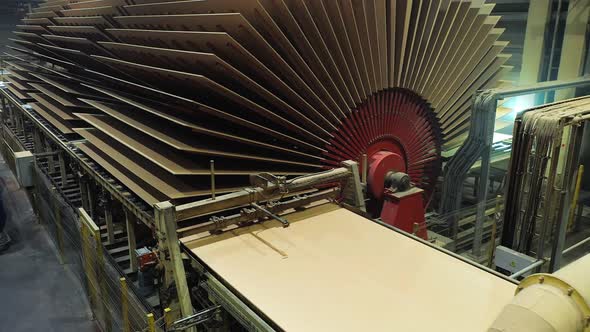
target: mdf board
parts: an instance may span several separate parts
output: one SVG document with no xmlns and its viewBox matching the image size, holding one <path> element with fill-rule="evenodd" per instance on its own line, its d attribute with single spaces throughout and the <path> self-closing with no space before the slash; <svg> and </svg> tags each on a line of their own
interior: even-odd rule
<svg viewBox="0 0 590 332">
<path fill-rule="evenodd" d="M 507 57 L 501 53 L 507 44 L 499 41 L 498 17 L 492 16 L 492 6 L 470 1 L 442 0 L 238 0 L 54 0 L 32 14 L 18 27 L 20 40 L 14 50 L 42 61 L 36 67 L 39 91 L 58 103 L 78 105 L 76 112 L 104 113 L 106 117 L 86 116 L 87 124 L 97 130 L 86 134 L 105 135 L 125 148 L 143 152 L 146 161 L 191 187 L 193 179 L 202 188 L 211 186 L 203 173 L 199 181 L 191 178 L 207 171 L 205 166 L 214 158 L 219 182 L 235 185 L 235 175 L 267 169 L 276 174 L 301 174 L 338 166 L 345 159 L 360 161 L 378 143 L 387 142 L 403 150 L 411 180 L 430 195 L 442 170 L 441 152 L 462 142 L 471 124 L 470 99 L 475 92 L 499 80 Z M 113 122 L 125 128 L 134 128 L 139 131 L 130 135 L 123 129 L 109 136 Z M 82 107 L 79 99 L 97 100 L 102 106 Z M 12 89 L 26 98 L 27 92 L 15 83 Z M 88 142 L 96 156 L 106 152 Z M 159 143 L 166 144 L 167 153 L 160 153 Z M 187 164 L 185 158 L 193 158 L 198 167 Z M 48 108 L 49 103 L 41 97 L 38 102 Z M 167 137 L 182 141 L 172 143 Z"/>
<path fill-rule="evenodd" d="M 508 281 L 339 207 L 328 204 L 285 216 L 292 224 L 284 229 L 279 222 L 270 222 L 249 227 L 236 229 L 217 235 L 188 237 L 180 240 L 200 259 L 254 306 L 282 329 L 290 331 L 485 331 L 501 310 L 513 297 L 516 285 Z"/>
</svg>

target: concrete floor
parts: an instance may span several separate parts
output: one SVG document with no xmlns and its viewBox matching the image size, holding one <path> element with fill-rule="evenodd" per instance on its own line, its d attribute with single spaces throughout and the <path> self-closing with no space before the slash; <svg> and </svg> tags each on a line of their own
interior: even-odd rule
<svg viewBox="0 0 590 332">
<path fill-rule="evenodd" d="M 6 229 L 15 242 L 11 248 L 0 255 L 0 331 L 22 332 L 29 331 L 99 331 L 95 324 L 91 319 L 92 315 L 80 282 L 66 265 L 61 265 L 58 260 L 56 248 L 42 225 L 38 224 L 27 196 L 14 177 L 8 167 L 0 157 L 0 187 L 2 198 L 8 217 L 8 221 Z"/>
</svg>

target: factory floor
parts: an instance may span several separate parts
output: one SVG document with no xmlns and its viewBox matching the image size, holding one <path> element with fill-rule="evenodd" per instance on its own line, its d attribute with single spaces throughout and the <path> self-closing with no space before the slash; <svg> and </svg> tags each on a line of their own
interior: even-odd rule
<svg viewBox="0 0 590 332">
<path fill-rule="evenodd" d="M 7 216 L 6 230 L 15 242 L 8 250 L 0 254 L 0 331 L 23 332 L 43 331 L 47 332 L 58 331 L 99 331 L 95 324 L 91 319 L 92 315 L 80 282 L 69 269 L 68 265 L 60 264 L 55 247 L 44 227 L 37 222 L 26 193 L 20 186 L 4 161 L 0 156 L 0 189 Z"/>
</svg>

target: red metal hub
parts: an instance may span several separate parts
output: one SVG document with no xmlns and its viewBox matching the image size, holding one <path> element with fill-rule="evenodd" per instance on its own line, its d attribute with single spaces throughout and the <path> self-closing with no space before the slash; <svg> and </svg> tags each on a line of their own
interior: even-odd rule
<svg viewBox="0 0 590 332">
<path fill-rule="evenodd" d="M 385 188 L 385 178 L 389 172 L 406 172 L 406 168 L 405 161 L 399 154 L 387 151 L 380 151 L 371 155 L 370 159 L 368 159 L 368 165 L 369 163 L 367 179 L 368 185 L 374 198 L 381 200 L 383 199 Z"/>
<path fill-rule="evenodd" d="M 383 200 L 383 190 L 385 175 L 390 171 L 404 172 L 409 175 L 414 185 L 424 190 L 428 197 L 431 193 L 441 169 L 441 154 L 442 137 L 439 123 L 434 112 L 425 100 L 410 90 L 398 88 L 392 88 L 373 95 L 351 112 L 343 121 L 337 132 L 333 133 L 333 138 L 327 146 L 323 162 L 330 167 L 338 167 L 343 160 L 356 160 L 362 166 L 362 155 L 366 154 L 370 168 L 367 180 L 369 183 L 371 195 L 379 201 Z"/>
</svg>

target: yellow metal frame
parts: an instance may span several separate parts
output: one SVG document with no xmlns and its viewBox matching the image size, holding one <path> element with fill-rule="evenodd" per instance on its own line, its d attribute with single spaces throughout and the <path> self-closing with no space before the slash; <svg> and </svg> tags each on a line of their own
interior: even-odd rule
<svg viewBox="0 0 590 332">
<path fill-rule="evenodd" d="M 122 277 L 120 278 L 121 294 L 122 319 L 123 325 L 123 331 L 126 332 L 131 332 L 131 327 L 129 317 L 129 310 L 128 291 L 126 278 Z"/>
<path fill-rule="evenodd" d="M 575 213 L 577 206 L 579 198 L 584 171 L 584 165 L 580 165 L 578 171 L 578 172 L 575 189 L 570 209 L 570 212 L 568 218 L 568 224 L 567 228 L 568 232 L 572 230 L 574 225 Z"/>
<path fill-rule="evenodd" d="M 55 187 L 52 187 L 51 190 L 52 194 L 51 201 L 55 217 L 56 231 L 56 235 L 58 244 L 59 260 L 62 265 L 65 263 L 65 259 L 64 252 L 65 254 L 64 244 L 63 231 L 64 233 L 62 222 L 62 215 L 59 206 L 58 198 L 58 194 Z"/>
<path fill-rule="evenodd" d="M 96 227 L 91 219 L 89 224 L 82 215 L 80 216 L 81 226 L 81 242 L 83 255 L 84 259 L 83 263 L 88 286 L 89 297 L 90 301 L 91 307 L 98 308 L 98 302 L 99 304 L 98 296 L 93 285 L 97 285 L 98 283 L 97 277 L 92 267 L 92 263 L 90 259 L 91 255 L 90 240 L 94 240 L 93 226 Z M 84 214 L 87 213 L 83 210 Z"/>
<path fill-rule="evenodd" d="M 148 313 L 147 315 L 148 329 L 149 332 L 156 332 L 156 327 L 154 315 L 152 313 Z"/>
<path fill-rule="evenodd" d="M 104 256 L 101 238 L 100 229 L 88 214 L 83 208 L 79 208 L 78 212 L 82 227 L 81 231 L 84 236 L 91 237 L 95 242 L 95 252 L 97 265 L 96 270 L 92 269 L 92 263 L 90 258 L 93 253 L 91 250 L 92 249 L 88 242 L 83 242 L 83 248 L 85 243 L 86 243 L 85 253 L 85 265 L 87 276 L 92 275 L 95 279 L 97 285 L 100 290 L 100 294 L 94 293 L 96 308 L 98 309 L 99 302 L 102 303 L 102 311 L 104 318 L 104 325 L 107 332 L 112 331 L 112 318 L 108 307 L 104 300 L 99 300 L 102 296 L 106 296 L 108 289 L 105 280 L 98 275 L 98 271 L 104 271 Z M 89 287 L 90 290 L 93 287 Z"/>
</svg>

